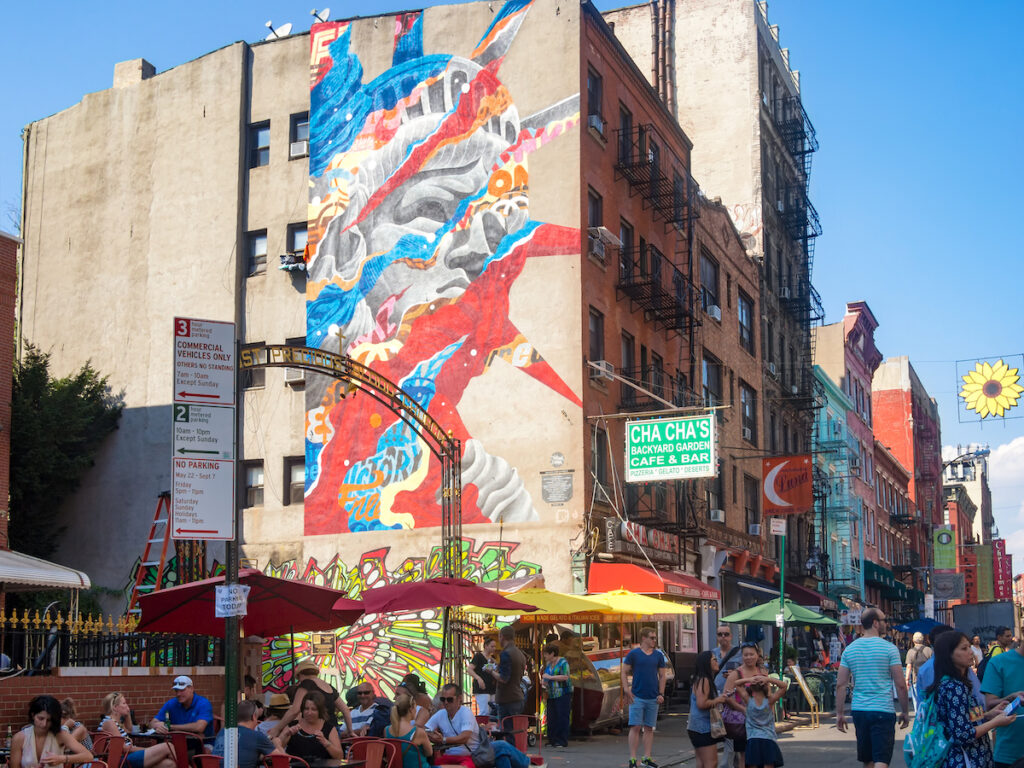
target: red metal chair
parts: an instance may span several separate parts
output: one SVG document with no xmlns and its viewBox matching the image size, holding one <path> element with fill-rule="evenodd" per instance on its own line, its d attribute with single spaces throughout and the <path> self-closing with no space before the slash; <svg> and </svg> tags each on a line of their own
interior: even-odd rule
<svg viewBox="0 0 1024 768">
<path fill-rule="evenodd" d="M 203 753 L 195 755 L 191 761 L 193 768 L 221 768 L 224 760 L 222 756 Z"/>
<path fill-rule="evenodd" d="M 192 754 L 197 755 L 204 754 L 202 738 L 194 733 L 183 731 L 176 731 L 172 730 L 169 734 L 175 753 L 177 768 L 190 768 L 190 749 Z M 192 745 L 190 748 L 190 741 Z"/>
<path fill-rule="evenodd" d="M 353 741 L 349 753 L 349 760 L 364 760 L 364 768 L 392 768 L 400 765 L 400 753 L 395 744 L 381 739 L 364 738 Z"/>
<path fill-rule="evenodd" d="M 419 750 L 419 747 L 413 745 L 411 741 L 387 737 L 381 737 L 379 740 L 387 744 L 395 746 L 396 752 L 395 756 L 388 763 L 386 768 L 403 768 L 404 762 L 404 756 L 409 749 Z"/>
<path fill-rule="evenodd" d="M 125 741 L 121 738 L 109 737 L 106 746 L 106 756 L 105 761 L 110 768 L 120 768 L 126 758 Z"/>
<path fill-rule="evenodd" d="M 106 756 L 107 751 L 107 746 L 111 737 L 110 734 L 101 731 L 93 735 L 93 754 Z"/>
<path fill-rule="evenodd" d="M 278 753 L 265 755 L 263 759 L 264 764 L 270 768 L 310 768 L 309 764 L 302 758 L 285 754 Z"/>
<path fill-rule="evenodd" d="M 511 715 L 502 719 L 500 730 L 506 735 L 512 736 L 512 745 L 529 758 L 532 765 L 543 765 L 545 761 L 542 756 L 542 741 L 538 717 L 531 715 Z M 537 737 L 538 752 L 534 755 L 528 753 L 530 726 L 534 726 Z"/>
<path fill-rule="evenodd" d="M 476 715 L 475 717 L 477 724 L 486 727 L 490 725 L 491 721 L 490 716 L 486 715 Z"/>
</svg>

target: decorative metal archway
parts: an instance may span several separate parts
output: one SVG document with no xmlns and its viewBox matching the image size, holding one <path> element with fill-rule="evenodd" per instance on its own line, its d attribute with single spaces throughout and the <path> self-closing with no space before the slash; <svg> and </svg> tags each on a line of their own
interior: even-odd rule
<svg viewBox="0 0 1024 768">
<path fill-rule="evenodd" d="M 406 392 L 394 382 L 347 356 L 310 347 L 283 345 L 242 346 L 238 355 L 238 370 L 274 367 L 298 368 L 322 374 L 348 383 L 351 387 L 346 393 L 357 390 L 372 397 L 410 426 L 424 441 L 441 463 L 441 570 L 444 577 L 462 577 L 461 506 L 461 441 L 450 434 Z M 444 615 L 444 623 L 440 672 L 442 680 L 462 680 L 464 673 L 462 623 L 446 609 Z"/>
</svg>

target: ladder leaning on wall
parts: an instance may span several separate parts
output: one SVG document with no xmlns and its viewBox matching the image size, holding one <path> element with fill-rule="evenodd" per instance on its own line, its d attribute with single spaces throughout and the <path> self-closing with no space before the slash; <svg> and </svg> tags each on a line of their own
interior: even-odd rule
<svg viewBox="0 0 1024 768">
<path fill-rule="evenodd" d="M 170 536 L 170 491 L 165 491 L 159 495 L 154 518 L 141 561 L 138 567 L 127 610 L 128 615 L 139 615 L 142 611 L 138 605 L 140 595 L 161 589 L 167 558 L 167 553 Z M 144 583 L 149 567 L 156 567 L 153 583 Z M 155 555 L 159 545 L 159 557 Z"/>
</svg>

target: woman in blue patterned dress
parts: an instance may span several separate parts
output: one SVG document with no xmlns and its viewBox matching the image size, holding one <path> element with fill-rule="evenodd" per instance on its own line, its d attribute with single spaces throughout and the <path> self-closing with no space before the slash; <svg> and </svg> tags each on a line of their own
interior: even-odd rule
<svg viewBox="0 0 1024 768">
<path fill-rule="evenodd" d="M 934 658 L 935 682 L 927 689 L 926 694 L 935 694 L 937 720 L 944 728 L 951 747 L 941 768 L 993 768 L 993 756 L 988 735 L 989 730 L 1010 724 L 1016 719 L 1016 715 L 1007 716 L 1002 713 L 1002 705 L 984 713 L 974 698 L 967 673 L 973 659 L 969 638 L 962 632 L 950 631 L 940 635 L 935 639 Z"/>
</svg>

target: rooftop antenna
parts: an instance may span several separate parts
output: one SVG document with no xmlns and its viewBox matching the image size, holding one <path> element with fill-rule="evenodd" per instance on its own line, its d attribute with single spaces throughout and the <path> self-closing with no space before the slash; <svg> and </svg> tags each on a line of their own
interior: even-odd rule
<svg viewBox="0 0 1024 768">
<path fill-rule="evenodd" d="M 264 39 L 267 41 L 285 37 L 290 34 L 292 27 L 292 23 L 286 23 L 282 25 L 275 30 L 272 21 L 268 20 L 265 25 L 270 30 L 270 34 Z"/>
<path fill-rule="evenodd" d="M 325 8 L 319 11 L 315 8 L 313 8 L 310 13 L 310 14 L 316 18 L 318 22 L 323 23 L 327 22 L 329 18 L 330 14 L 330 8 Z"/>
</svg>

